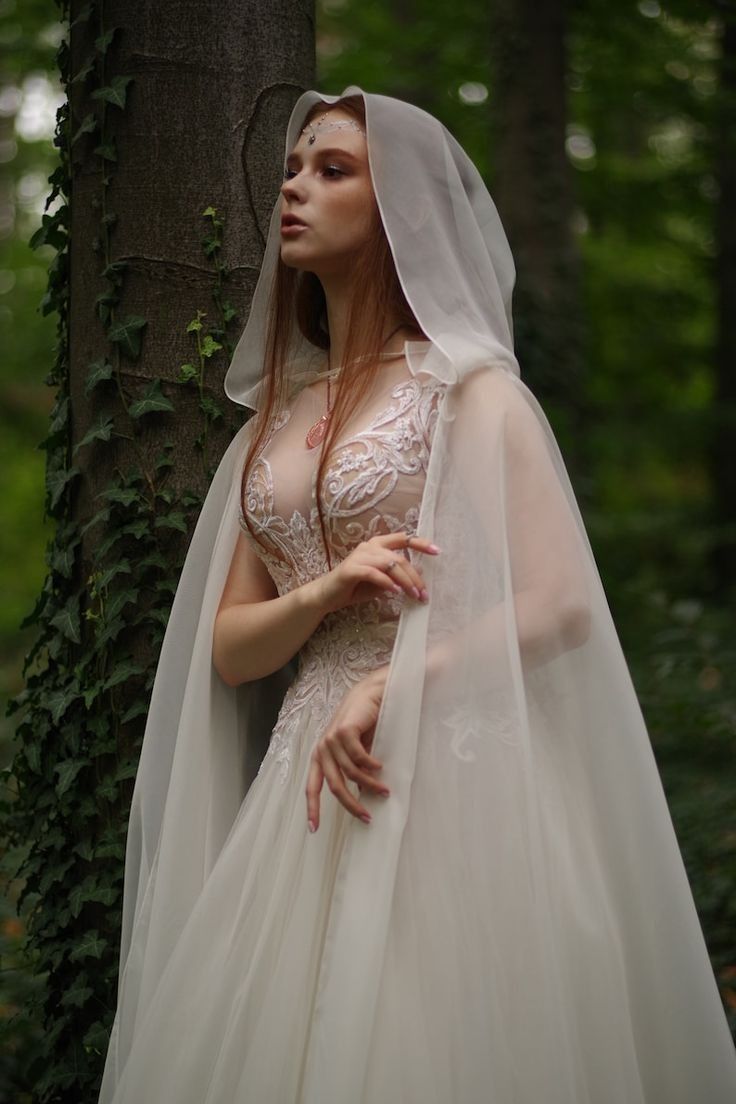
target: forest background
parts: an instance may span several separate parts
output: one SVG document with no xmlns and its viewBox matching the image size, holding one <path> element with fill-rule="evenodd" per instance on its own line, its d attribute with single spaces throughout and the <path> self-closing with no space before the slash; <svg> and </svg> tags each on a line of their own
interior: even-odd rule
<svg viewBox="0 0 736 1104">
<path fill-rule="evenodd" d="M 497 201 L 517 259 L 516 338 L 522 373 L 543 402 L 565 456 L 651 736 L 724 1004 L 736 1032 L 736 826 L 734 587 L 736 444 L 735 384 L 736 36 L 733 4 L 689 0 L 553 3 L 411 0 L 321 0 L 316 9 L 316 88 L 336 94 L 349 84 L 411 100 L 441 118 L 475 160 Z M 47 575 L 46 550 L 55 526 L 44 514 L 44 450 L 55 391 L 47 382 L 54 357 L 56 318 L 42 308 L 54 248 L 28 245 L 40 224 L 58 155 L 53 143 L 56 110 L 64 99 L 54 56 L 65 31 L 51 2 L 0 0 L 0 593 L 0 694 L 6 702 L 23 690 L 23 661 L 37 630 L 20 625 L 34 607 Z M 8 881 L 0 905 L 0 1017 L 9 1024 L 35 984 L 23 961 L 24 917 L 16 914 L 17 885 Z M 25 1045 L 32 1046 L 33 1026 L 6 1033 L 0 1054 L 0 1086 L 14 1086 Z M 0 768 L 10 768 L 14 757 L 14 717 L 0 718 Z M 535 110 L 556 70 L 564 75 L 551 114 Z M 518 20 L 538 20 L 528 53 L 519 47 Z"/>
</svg>

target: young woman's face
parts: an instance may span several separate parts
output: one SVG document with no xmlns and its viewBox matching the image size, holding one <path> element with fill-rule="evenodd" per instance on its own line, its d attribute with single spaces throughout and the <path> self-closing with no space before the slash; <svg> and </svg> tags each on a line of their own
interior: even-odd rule
<svg viewBox="0 0 736 1104">
<path fill-rule="evenodd" d="M 371 184 L 365 136 L 356 130 L 343 127 L 326 131 L 318 126 L 316 141 L 308 145 L 309 134 L 302 134 L 287 160 L 281 192 L 281 259 L 286 265 L 314 273 L 319 276 L 348 275 L 351 259 L 357 249 L 366 241 L 371 229 L 375 201 Z M 353 119 L 345 112 L 338 108 L 330 110 L 325 123 Z M 285 216 L 296 216 L 304 225 L 301 229 L 289 230 L 284 225 Z M 319 116 L 312 118 L 313 125 Z"/>
</svg>

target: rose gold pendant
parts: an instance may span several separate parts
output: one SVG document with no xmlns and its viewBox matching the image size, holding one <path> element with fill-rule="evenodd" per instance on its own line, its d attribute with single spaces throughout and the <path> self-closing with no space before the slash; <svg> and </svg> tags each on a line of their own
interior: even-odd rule
<svg viewBox="0 0 736 1104">
<path fill-rule="evenodd" d="M 306 443 L 308 448 L 312 449 L 318 446 L 322 441 L 325 435 L 329 414 L 323 414 L 320 418 L 309 430 L 306 435 Z"/>
</svg>

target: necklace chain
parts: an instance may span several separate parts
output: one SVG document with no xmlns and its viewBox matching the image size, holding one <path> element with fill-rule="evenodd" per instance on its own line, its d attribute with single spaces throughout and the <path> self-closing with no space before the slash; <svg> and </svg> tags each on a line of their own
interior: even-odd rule
<svg viewBox="0 0 736 1104">
<path fill-rule="evenodd" d="M 330 391 L 330 375 L 328 372 L 327 379 L 327 410 L 310 428 L 307 432 L 305 440 L 308 448 L 312 449 L 318 446 L 322 441 L 326 433 L 331 414 Z M 384 342 L 382 347 L 401 329 L 403 324 L 399 324 L 389 335 Z M 402 354 L 392 354 L 397 356 Z"/>
</svg>

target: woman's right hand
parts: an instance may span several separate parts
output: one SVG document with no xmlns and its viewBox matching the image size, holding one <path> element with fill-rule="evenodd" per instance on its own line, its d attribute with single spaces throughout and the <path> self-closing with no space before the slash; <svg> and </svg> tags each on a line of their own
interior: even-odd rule
<svg viewBox="0 0 736 1104">
<path fill-rule="evenodd" d="M 387 591 L 398 593 L 404 591 L 417 600 L 427 601 L 422 573 L 402 552 L 409 548 L 435 555 L 441 551 L 428 540 L 399 531 L 392 533 L 378 534 L 360 543 L 333 569 L 313 581 L 318 593 L 318 602 L 326 614 L 349 605 L 367 601 Z"/>
</svg>

